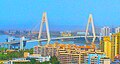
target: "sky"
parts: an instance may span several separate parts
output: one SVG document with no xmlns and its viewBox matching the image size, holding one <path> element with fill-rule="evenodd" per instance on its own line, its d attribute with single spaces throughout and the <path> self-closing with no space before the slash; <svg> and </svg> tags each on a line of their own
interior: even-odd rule
<svg viewBox="0 0 120 64">
<path fill-rule="evenodd" d="M 20 29 L 29 30 L 27 29 L 33 30 L 37 26 L 39 27 L 41 20 L 42 14 L 43 12 L 47 12 L 48 21 L 49 25 L 49 28 L 52 30 L 56 30 L 79 29 L 85 28 L 88 20 L 89 14 L 92 14 L 93 16 L 94 23 L 96 27 L 101 27 L 106 26 L 115 27 L 120 26 L 120 0 L 0 0 L 0 29 L 9 29 L 22 30 Z"/>
</svg>

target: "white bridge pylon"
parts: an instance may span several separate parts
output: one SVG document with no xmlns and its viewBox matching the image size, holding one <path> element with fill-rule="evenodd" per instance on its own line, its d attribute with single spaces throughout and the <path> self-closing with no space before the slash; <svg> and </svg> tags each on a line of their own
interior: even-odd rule
<svg viewBox="0 0 120 64">
<path fill-rule="evenodd" d="M 38 38 L 39 41 L 42 41 L 41 36 L 42 34 L 43 24 L 47 25 L 46 26 L 47 40 L 47 44 L 49 44 L 51 39 L 50 37 L 49 26 L 48 26 L 47 13 L 45 11 L 42 16 L 42 20 L 41 21 L 39 33 Z M 92 28 L 93 38 L 92 43 L 94 43 L 96 38 L 95 29 L 93 20 L 92 15 L 93 14 L 90 14 L 88 20 L 88 22 L 86 28 L 86 32 L 85 37 L 86 43 L 90 43 L 87 38 L 88 36 L 89 38 L 88 33 L 88 29 L 90 24 L 92 24 Z M 78 38 L 77 36 L 76 38 Z M 68 38 L 69 38 L 69 37 L 68 36 Z M 72 37 L 71 36 L 71 38 L 72 38 Z M 73 38 L 74 38 L 74 37 L 73 36 Z M 58 37 L 58 39 L 59 39 L 59 38 Z"/>
<path fill-rule="evenodd" d="M 92 14 L 90 14 L 88 20 L 88 22 L 86 28 L 86 32 L 85 37 L 86 43 L 90 43 L 87 38 L 88 34 L 88 31 L 90 23 L 92 24 L 92 28 L 93 38 L 92 43 L 94 43 L 96 38 L 95 29 L 93 19 Z"/>
<path fill-rule="evenodd" d="M 38 37 L 38 39 L 41 39 L 42 30 L 43 28 L 43 24 L 47 25 L 46 26 L 47 36 L 47 44 L 49 44 L 50 40 L 51 40 L 50 35 L 48 23 L 47 17 L 47 13 L 45 11 L 42 16 L 41 24 L 40 25 L 40 29 Z"/>
</svg>

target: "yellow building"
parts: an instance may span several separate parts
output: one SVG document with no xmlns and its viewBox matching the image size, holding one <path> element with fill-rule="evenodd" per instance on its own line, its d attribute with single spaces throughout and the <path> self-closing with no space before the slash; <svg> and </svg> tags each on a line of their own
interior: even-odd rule
<svg viewBox="0 0 120 64">
<path fill-rule="evenodd" d="M 102 38 L 104 39 L 100 42 L 100 47 L 101 51 L 105 52 L 106 56 L 108 57 L 113 61 L 114 61 L 114 57 L 118 55 L 119 53 L 120 55 L 120 33 L 115 33 L 117 34 L 113 34 L 110 39 L 110 36 L 106 36 Z"/>
<path fill-rule="evenodd" d="M 61 36 L 72 36 L 72 34 L 68 32 L 63 32 L 62 31 Z"/>
<path fill-rule="evenodd" d="M 114 60 L 114 56 L 112 54 L 113 49 L 112 48 L 112 43 L 109 36 L 104 36 L 103 39 L 104 40 L 100 42 L 100 47 L 101 51 L 105 53 L 107 57 L 108 57 L 113 60 Z"/>
<path fill-rule="evenodd" d="M 104 51 L 107 57 L 111 58 L 111 42 L 109 41 L 105 41 L 104 44 Z"/>
<path fill-rule="evenodd" d="M 111 42 L 111 60 L 114 61 L 115 53 L 115 47 L 114 42 Z"/>
<path fill-rule="evenodd" d="M 107 57 L 111 58 L 111 44 L 110 37 L 106 36 L 104 39 L 104 52 L 105 52 Z"/>
<path fill-rule="evenodd" d="M 4 64 L 5 61 L 1 61 L 0 59 L 0 64 Z"/>
<path fill-rule="evenodd" d="M 103 40 L 100 41 L 100 47 L 101 51 L 103 51 L 104 53 L 105 48 L 106 44 L 105 46 L 105 41 L 107 45 L 107 42 L 110 42 L 110 37 L 109 36 L 105 36 L 104 35 Z"/>
<path fill-rule="evenodd" d="M 120 54 L 120 33 L 115 33 L 117 34 L 113 34 L 112 37 L 112 42 L 114 42 L 115 50 L 115 56 L 117 56 L 117 54 Z"/>
<path fill-rule="evenodd" d="M 30 55 L 29 54 L 28 52 L 24 52 L 24 58 L 26 58 Z"/>
</svg>

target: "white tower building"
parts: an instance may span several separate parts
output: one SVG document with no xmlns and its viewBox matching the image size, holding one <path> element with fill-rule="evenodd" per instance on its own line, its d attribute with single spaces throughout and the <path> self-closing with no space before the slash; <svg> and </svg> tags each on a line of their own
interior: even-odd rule
<svg viewBox="0 0 120 64">
<path fill-rule="evenodd" d="M 103 27 L 102 29 L 101 27 L 101 32 L 102 36 L 110 36 L 110 28 L 108 27 Z"/>
<path fill-rule="evenodd" d="M 115 33 L 116 33 L 120 32 L 120 27 L 116 27 L 118 28 L 115 28 Z"/>
</svg>

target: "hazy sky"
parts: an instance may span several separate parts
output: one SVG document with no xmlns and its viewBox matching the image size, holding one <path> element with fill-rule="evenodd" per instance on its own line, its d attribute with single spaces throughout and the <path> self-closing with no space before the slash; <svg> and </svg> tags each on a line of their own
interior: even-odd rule
<svg viewBox="0 0 120 64">
<path fill-rule="evenodd" d="M 51 30 L 58 29 L 82 29 L 82 27 L 85 27 L 87 23 L 88 17 L 90 13 L 93 14 L 94 22 L 95 26 L 115 26 L 115 27 L 120 25 L 120 0 L 0 0 L 0 29 L 30 29 L 34 28 L 34 26 L 38 24 L 38 27 L 41 21 L 42 14 L 45 10 L 47 13 L 49 25 Z"/>
</svg>

